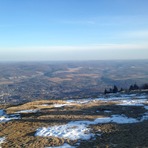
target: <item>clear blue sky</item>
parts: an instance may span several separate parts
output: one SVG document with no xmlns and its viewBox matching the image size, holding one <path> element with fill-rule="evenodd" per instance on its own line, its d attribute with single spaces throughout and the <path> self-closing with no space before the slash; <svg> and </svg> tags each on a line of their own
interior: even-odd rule
<svg viewBox="0 0 148 148">
<path fill-rule="evenodd" d="M 148 0 L 0 0 L 0 60 L 72 60 L 91 60 L 114 59 L 148 59 Z"/>
</svg>

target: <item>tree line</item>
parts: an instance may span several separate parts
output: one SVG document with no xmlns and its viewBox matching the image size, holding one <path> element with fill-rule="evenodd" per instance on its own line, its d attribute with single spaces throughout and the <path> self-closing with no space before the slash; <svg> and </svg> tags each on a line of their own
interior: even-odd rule
<svg viewBox="0 0 148 148">
<path fill-rule="evenodd" d="M 115 85 L 111 88 L 107 89 L 109 90 L 105 89 L 104 92 L 104 94 L 113 93 L 115 93 L 125 91 L 130 91 L 128 92 L 135 90 L 143 90 L 148 89 L 148 83 L 144 84 L 141 86 L 139 86 L 135 83 L 134 85 L 130 85 L 128 89 L 126 89 L 120 88 L 120 89 Z"/>
</svg>

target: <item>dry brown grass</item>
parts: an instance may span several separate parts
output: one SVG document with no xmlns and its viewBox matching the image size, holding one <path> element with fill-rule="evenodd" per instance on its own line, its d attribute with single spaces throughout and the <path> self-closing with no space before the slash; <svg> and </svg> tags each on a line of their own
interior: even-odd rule
<svg viewBox="0 0 148 148">
<path fill-rule="evenodd" d="M 36 110 L 44 109 L 48 109 L 53 108 L 53 104 L 64 104 L 65 102 L 66 101 L 58 100 L 40 100 L 42 101 L 37 101 L 26 103 L 25 104 L 12 107 L 8 107 L 7 109 L 7 113 L 12 113 L 22 110 L 38 109 Z"/>
<path fill-rule="evenodd" d="M 64 124 L 70 121 L 79 120 L 93 120 L 96 118 L 100 117 L 100 115 L 89 115 L 87 112 L 85 115 L 85 110 L 92 107 L 92 108 L 96 105 L 95 103 L 89 104 L 74 104 L 71 106 L 67 106 L 59 108 L 55 108 L 54 109 L 53 104 L 64 104 L 67 102 L 60 100 L 40 100 L 42 101 L 37 101 L 31 102 L 21 105 L 7 108 L 7 112 L 12 113 L 13 113 L 20 110 L 33 109 L 38 109 L 41 111 L 38 113 L 33 114 L 26 113 L 24 116 L 22 113 L 22 119 L 19 120 L 11 121 L 7 123 L 0 124 L 0 137 L 1 137 L 5 136 L 7 140 L 6 141 L 3 145 L 4 148 L 12 147 L 16 147 L 21 148 L 21 147 L 28 148 L 28 147 L 35 148 L 41 148 L 47 146 L 55 146 L 62 145 L 65 141 L 71 144 L 73 144 L 77 141 L 66 140 L 54 137 L 45 137 L 47 138 L 39 137 L 35 137 L 34 135 L 36 130 L 40 127 L 45 127 L 57 125 Z M 48 106 L 40 106 L 44 104 L 48 104 Z"/>
<path fill-rule="evenodd" d="M 72 115 L 68 114 L 66 115 L 62 115 L 58 114 L 60 115 L 46 115 L 38 117 L 37 119 L 50 120 L 48 119 L 52 120 L 56 119 L 60 120 L 71 121 L 75 120 L 73 121 L 82 120 L 93 120 L 100 117 L 100 118 L 105 116 L 95 115 Z"/>
<path fill-rule="evenodd" d="M 60 100 L 40 100 L 42 101 L 37 101 L 26 103 L 26 104 L 13 107 L 8 107 L 6 112 L 15 112 L 20 110 L 33 109 L 39 109 L 39 112 L 35 113 L 30 113 L 22 114 L 22 119 L 0 124 L 0 137 L 6 137 L 6 142 L 2 144 L 3 148 L 43 148 L 47 146 L 56 146 L 61 145 L 65 142 L 69 143 L 69 144 L 73 145 L 78 141 L 71 141 L 71 140 L 54 137 L 36 137 L 35 134 L 36 130 L 41 127 L 46 127 L 65 124 L 70 121 L 83 120 L 93 120 L 97 118 L 112 115 L 109 113 L 105 113 L 104 110 L 112 110 L 113 114 L 120 114 L 124 113 L 126 115 L 137 117 L 145 111 L 143 107 L 138 107 L 138 111 L 135 107 L 128 107 L 116 106 L 114 102 L 107 102 L 97 101 L 91 102 L 87 104 L 76 104 L 74 103 L 69 106 L 66 106 L 58 108 L 53 107 L 54 104 L 64 104 L 67 102 Z M 82 141 L 78 148 L 85 148 L 109 147 L 109 148 L 116 147 L 122 147 L 122 145 L 126 147 L 130 147 L 130 142 L 135 142 L 139 137 L 139 141 L 132 145 L 132 147 L 137 147 L 142 143 L 141 147 L 148 146 L 148 142 L 143 142 L 144 140 L 142 137 L 148 138 L 148 132 L 144 131 L 148 124 L 146 123 L 129 124 L 125 125 L 109 124 L 105 124 L 91 125 L 92 132 L 97 135 L 96 136 L 96 139 L 91 139 L 87 141 Z M 132 124 L 132 133 L 135 138 L 136 139 L 132 139 L 132 135 L 128 133 L 130 133 L 131 126 Z M 41 106 L 45 104 L 48 104 L 48 106 Z M 101 137 L 96 134 L 102 134 Z M 136 134 L 140 135 L 137 138 Z M 95 112 L 99 110 L 101 112 Z M 128 136 L 129 140 L 126 140 Z M 125 143 L 128 142 L 127 146 Z M 134 132 L 135 129 L 136 135 Z M 132 112 L 129 111 L 132 110 Z M 118 141 L 115 140 L 118 139 Z"/>
</svg>

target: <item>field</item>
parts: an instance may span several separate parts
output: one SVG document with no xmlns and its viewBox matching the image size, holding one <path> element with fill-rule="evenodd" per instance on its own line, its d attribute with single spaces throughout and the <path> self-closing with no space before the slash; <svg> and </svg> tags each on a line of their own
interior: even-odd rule
<svg viewBox="0 0 148 148">
<path fill-rule="evenodd" d="M 115 148 L 113 147 L 122 148 L 135 148 L 135 147 L 139 148 L 148 147 L 148 96 L 147 92 L 139 93 L 135 92 L 131 94 L 112 94 L 104 96 L 100 96 L 94 99 L 88 98 L 90 99 L 72 100 L 73 99 L 62 101 L 64 100 L 47 100 L 35 101 L 27 103 L 21 105 L 11 106 L 3 106 L 3 110 L 5 107 L 6 113 L 0 119 L 0 134 L 1 144 L 2 148 L 22 148 L 22 147 L 26 148 L 30 147 L 31 148 L 58 147 L 57 148 L 65 147 L 74 148 Z"/>
</svg>

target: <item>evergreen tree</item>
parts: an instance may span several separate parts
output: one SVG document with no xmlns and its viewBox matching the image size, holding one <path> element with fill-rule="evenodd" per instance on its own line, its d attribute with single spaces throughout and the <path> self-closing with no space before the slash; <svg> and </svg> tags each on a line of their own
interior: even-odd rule
<svg viewBox="0 0 148 148">
<path fill-rule="evenodd" d="M 121 93 L 123 90 L 123 88 L 121 88 L 120 91 Z"/>
<path fill-rule="evenodd" d="M 148 84 L 145 84 L 140 88 L 144 89 L 148 89 Z"/>
<path fill-rule="evenodd" d="M 110 87 L 109 93 L 113 93 L 113 89 L 111 88 Z"/>
<path fill-rule="evenodd" d="M 139 86 L 135 83 L 133 87 L 134 90 L 138 90 L 139 88 Z"/>
<path fill-rule="evenodd" d="M 104 93 L 105 94 L 109 93 L 108 92 L 105 88 Z"/>
<path fill-rule="evenodd" d="M 134 90 L 134 89 L 133 85 L 130 85 L 129 90 L 129 91 Z"/>
<path fill-rule="evenodd" d="M 118 91 L 118 89 L 116 85 L 114 85 L 113 92 L 113 93 L 117 93 Z"/>
</svg>

